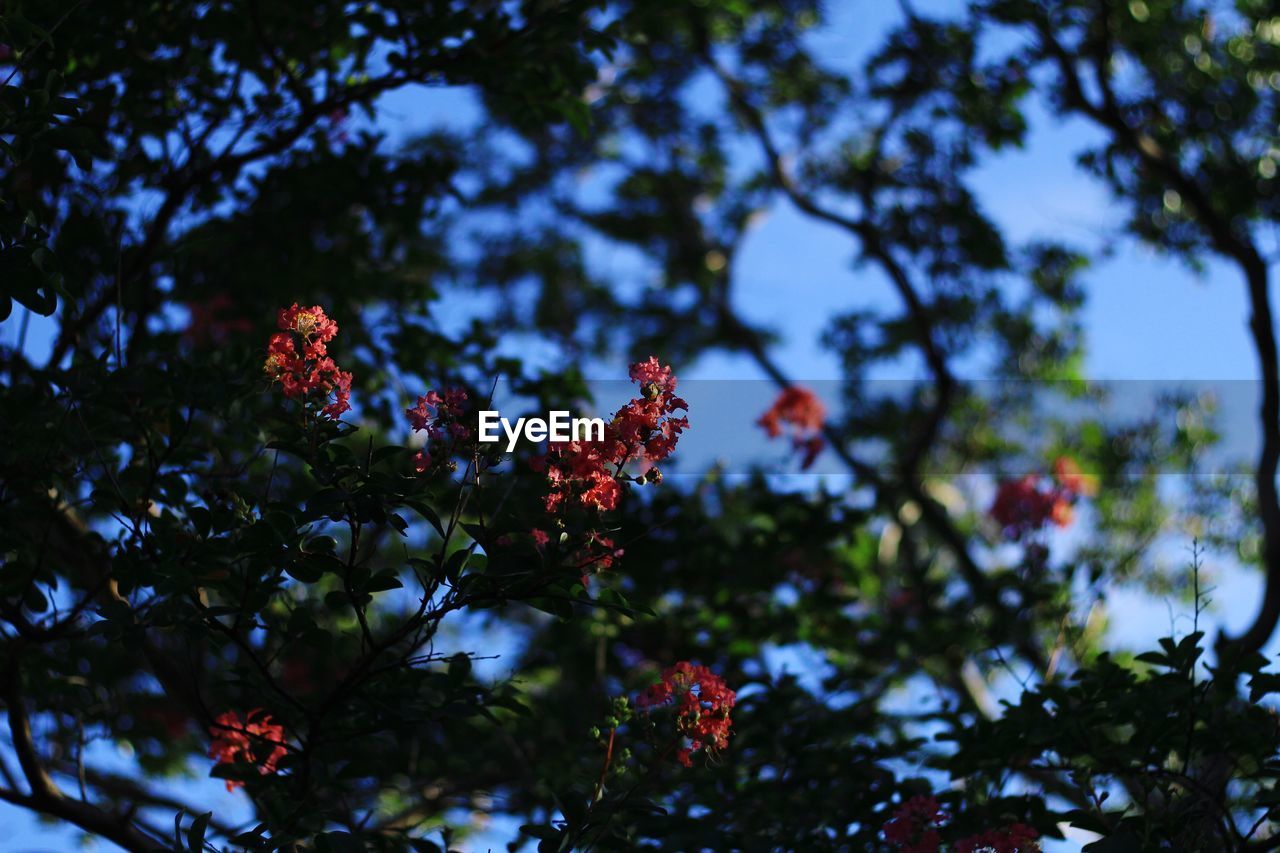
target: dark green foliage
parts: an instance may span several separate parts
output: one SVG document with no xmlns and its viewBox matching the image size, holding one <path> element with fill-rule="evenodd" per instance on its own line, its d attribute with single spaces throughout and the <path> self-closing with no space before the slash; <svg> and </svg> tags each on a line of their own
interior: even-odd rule
<svg viewBox="0 0 1280 853">
<path fill-rule="evenodd" d="M 1022 145 L 1036 111 L 1086 119 L 1104 140 L 1079 157 L 1126 210 L 1128 234 L 1194 265 L 1224 257 L 1249 285 L 1264 377 L 1275 372 L 1264 239 L 1275 216 L 1280 24 L 1266 3 L 977 1 L 936 20 L 903 8 L 865 58 L 820 50 L 834 8 L 793 0 L 288 3 L 6 2 L 0 29 L 0 699 L 12 737 L 0 745 L 0 797 L 134 850 L 458 850 L 498 817 L 515 849 L 886 850 L 882 827 L 908 797 L 934 793 L 951 817 L 946 842 L 1021 822 L 1054 839 L 1069 825 L 1098 834 L 1097 850 L 1265 850 L 1277 836 L 1277 676 L 1256 650 L 1271 634 L 1266 611 L 1241 644 L 1187 632 L 1138 657 L 1106 646 L 1108 594 L 1127 585 L 1200 613 L 1199 568 L 1161 558 L 1171 534 L 1198 528 L 1209 547 L 1278 574 L 1274 457 L 1262 456 L 1257 479 L 1197 477 L 1172 501 L 1161 476 L 1202 473 L 1220 436 L 1208 400 L 1170 393 L 1137 418 L 1095 415 L 1112 391 L 1082 376 L 1091 252 L 1050 240 L 1012 240 L 983 210 L 972 177 L 999 152 Z M 547 482 L 524 455 L 477 450 L 421 476 L 402 411 L 427 389 L 465 388 L 473 405 L 509 393 L 516 409 L 613 412 L 626 398 L 591 398 L 585 377 L 622 379 L 621 365 L 655 354 L 683 377 L 704 357 L 731 357 L 781 386 L 794 379 L 774 350 L 783 327 L 743 305 L 744 246 L 766 211 L 782 210 L 849 242 L 848 309 L 822 319 L 823 340 L 841 367 L 824 436 L 843 477 L 799 491 L 758 470 L 682 470 L 679 450 L 663 484 L 631 485 L 617 513 L 546 513 Z M 355 411 L 341 424 L 308 414 L 262 372 L 277 309 L 319 303 L 342 327 L 329 352 L 354 378 Z M 1010 546 L 968 473 L 1015 480 L 1067 456 L 1098 478 L 1072 552 L 1050 553 L 1039 533 Z M 706 665 L 739 692 L 729 749 L 676 763 L 668 720 L 626 702 L 681 659 Z M 218 714 L 266 709 L 289 740 L 277 774 L 206 757 Z M 185 769 L 242 784 L 252 821 L 237 826 L 174 782 Z M 445 119 L 405 139 L 390 130 L 406 92 Z M 130 749 L 137 771 L 122 775 L 84 758 L 86 738 Z M 591 530 L 626 552 L 599 574 L 576 555 Z M 975 364 L 1000 382 L 964 382 Z"/>
</svg>

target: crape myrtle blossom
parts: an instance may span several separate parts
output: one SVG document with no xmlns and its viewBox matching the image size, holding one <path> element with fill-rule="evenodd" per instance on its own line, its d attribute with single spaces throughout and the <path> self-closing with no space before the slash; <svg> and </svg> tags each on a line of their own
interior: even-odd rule
<svg viewBox="0 0 1280 853">
<path fill-rule="evenodd" d="M 1086 474 L 1075 460 L 1068 456 L 1060 456 L 1055 460 L 1053 468 L 1056 479 L 1063 489 L 1072 494 L 1085 497 L 1096 497 L 1098 486 L 1098 479 L 1096 475 Z"/>
<path fill-rule="evenodd" d="M 950 817 L 940 806 L 935 797 L 916 796 L 902 803 L 881 829 L 885 839 L 896 851 L 903 853 L 939 853 L 943 848 L 941 829 L 950 821 Z M 1024 824 L 1016 823 L 1000 829 L 987 831 L 961 839 L 946 848 L 953 853 L 1032 853 L 1040 850 L 1037 831 Z"/>
<path fill-rule="evenodd" d="M 414 432 L 427 432 L 427 446 L 413 456 L 414 469 L 419 473 L 425 473 L 436 464 L 447 465 L 457 448 L 458 443 L 472 438 L 472 431 L 463 421 L 468 395 L 462 389 L 452 388 L 442 392 L 430 391 L 418 398 L 414 407 L 405 410 L 406 418 Z"/>
<path fill-rule="evenodd" d="M 892 818 L 883 825 L 882 830 L 885 840 L 901 853 L 937 853 L 942 841 L 939 829 L 949 821 L 949 815 L 942 810 L 937 800 L 932 797 L 917 796 L 905 801 L 895 812 Z"/>
<path fill-rule="evenodd" d="M 736 701 L 736 694 L 726 686 L 722 679 L 705 667 L 684 660 L 662 671 L 659 682 L 648 687 L 639 694 L 635 703 L 641 711 L 649 712 L 662 707 L 673 707 L 676 714 L 676 733 L 688 743 L 677 751 L 677 760 L 686 767 L 692 766 L 691 753 L 700 750 L 713 752 L 727 747 L 731 724 L 730 714 Z"/>
<path fill-rule="evenodd" d="M 801 386 L 790 386 L 782 390 L 769 408 L 756 422 L 770 438 L 778 438 L 788 433 L 794 450 L 801 455 L 801 467 L 808 470 L 826 445 L 822 432 L 826 415 L 825 407 L 815 393 Z"/>
<path fill-rule="evenodd" d="M 998 830 L 992 830 L 960 840 L 954 846 L 954 853 L 1030 853 L 1041 850 L 1038 832 L 1031 827 L 1019 822 Z"/>
<path fill-rule="evenodd" d="M 217 765 L 239 763 L 255 764 L 261 776 L 277 772 L 279 760 L 287 754 L 286 737 L 283 726 L 273 723 L 271 715 L 259 708 L 250 711 L 243 719 L 235 711 L 226 711 L 216 717 L 209 730 L 212 739 L 208 755 L 216 760 Z M 240 781 L 228 779 L 225 787 L 229 793 L 244 784 Z"/>
<path fill-rule="evenodd" d="M 1046 481 L 1034 472 L 1016 480 L 1008 480 L 1001 483 L 988 515 L 999 525 L 1004 536 L 1011 541 L 1017 541 L 1041 529 L 1051 522 L 1058 527 L 1066 527 L 1073 521 L 1076 503 L 1080 498 L 1096 495 L 1098 478 L 1084 473 L 1076 461 L 1068 456 L 1060 456 L 1055 461 L 1053 482 Z"/>
<path fill-rule="evenodd" d="M 1066 498 L 1056 487 L 1042 483 L 1042 478 L 1036 474 L 1028 474 L 1021 478 L 1001 483 L 989 512 L 990 516 L 997 522 L 1006 538 L 1016 541 L 1033 532 L 1040 530 L 1050 521 L 1059 526 L 1065 526 L 1071 520 L 1071 508 Z"/>
<path fill-rule="evenodd" d="M 607 570 L 613 566 L 614 561 L 624 556 L 624 550 L 616 546 L 612 538 L 601 534 L 596 530 L 587 531 L 585 543 L 574 552 L 571 558 L 571 564 L 581 572 L 581 581 L 584 587 L 588 584 L 591 575 Z"/>
<path fill-rule="evenodd" d="M 321 409 L 322 416 L 334 420 L 350 409 L 350 393 L 352 374 L 341 370 L 327 353 L 327 344 L 337 335 L 338 327 L 319 306 L 304 308 L 295 303 L 290 307 L 279 311 L 277 321 L 279 331 L 270 338 L 264 372 L 274 381 L 280 382 L 287 398 L 300 400 L 315 394 L 328 401 Z"/>
<path fill-rule="evenodd" d="M 253 323 L 248 318 L 236 315 L 236 304 L 227 292 L 219 292 L 207 299 L 189 302 L 186 306 L 189 312 L 189 322 L 184 334 L 190 340 L 198 346 L 224 344 L 234 337 L 252 331 Z"/>
<path fill-rule="evenodd" d="M 612 568 L 616 560 L 624 556 L 624 549 L 617 547 L 612 537 L 603 534 L 598 530 L 590 529 L 583 535 L 581 544 L 570 552 L 567 565 L 577 573 L 583 587 L 587 587 L 592 576 Z M 552 539 L 551 535 L 539 528 L 534 528 L 529 531 L 529 537 L 536 551 L 545 554 Z M 502 536 L 497 540 L 497 544 L 504 547 L 510 546 L 514 540 L 509 536 Z"/>
<path fill-rule="evenodd" d="M 572 505 L 599 512 L 616 509 L 622 491 L 619 480 L 627 463 L 638 462 L 644 469 L 644 475 L 634 479 L 638 482 L 661 482 L 661 472 L 655 465 L 670 455 L 688 424 L 687 416 L 675 416 L 676 411 L 688 411 L 686 402 L 675 395 L 676 379 L 669 366 L 661 365 L 654 356 L 630 366 L 629 377 L 640 386 L 641 396 L 630 401 L 617 411 L 606 427 L 603 441 L 550 442 L 546 455 L 531 462 L 535 470 L 545 472 L 551 488 L 545 500 L 547 513 L 558 514 Z"/>
</svg>

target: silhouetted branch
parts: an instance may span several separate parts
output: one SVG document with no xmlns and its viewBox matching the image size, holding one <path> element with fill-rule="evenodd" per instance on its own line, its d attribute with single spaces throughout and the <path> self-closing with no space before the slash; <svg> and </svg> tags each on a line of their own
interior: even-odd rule
<svg viewBox="0 0 1280 853">
<path fill-rule="evenodd" d="M 70 822 L 87 831 L 101 836 L 128 850 L 142 853 L 156 849 L 156 843 L 132 825 L 128 818 L 112 815 L 89 803 L 67 798 L 51 777 L 36 750 L 21 688 L 21 675 L 15 653 L 8 665 L 4 695 L 11 738 L 22 770 L 31 791 L 27 796 L 15 791 L 0 790 L 0 798 L 35 811 Z"/>
<path fill-rule="evenodd" d="M 1066 104 L 1110 132 L 1115 144 L 1126 150 L 1180 194 L 1193 218 L 1203 227 L 1214 250 L 1237 263 L 1245 279 L 1251 311 L 1249 326 L 1263 381 L 1259 417 L 1263 441 L 1254 477 L 1264 542 L 1263 558 L 1267 581 L 1261 607 L 1253 623 L 1238 638 L 1220 638 L 1225 645 L 1244 653 L 1260 651 L 1280 623 L 1280 493 L 1275 482 L 1280 462 L 1280 365 L 1270 304 L 1267 263 L 1249 236 L 1232 224 L 1231 217 L 1215 209 L 1207 190 L 1154 138 L 1129 122 L 1119 105 L 1108 71 L 1111 59 L 1109 51 L 1092 57 L 1093 70 L 1102 99 L 1100 104 L 1089 98 L 1077 65 L 1078 58 L 1061 43 L 1050 21 L 1038 17 L 1035 22 L 1042 49 L 1054 62 L 1062 78 Z"/>
</svg>

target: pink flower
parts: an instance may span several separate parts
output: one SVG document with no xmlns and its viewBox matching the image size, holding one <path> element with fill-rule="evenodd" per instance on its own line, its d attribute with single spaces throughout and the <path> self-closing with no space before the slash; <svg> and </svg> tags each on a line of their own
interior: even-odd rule
<svg viewBox="0 0 1280 853">
<path fill-rule="evenodd" d="M 253 328 L 249 319 L 235 314 L 236 304 L 226 292 L 220 292 L 206 300 L 187 303 L 190 319 L 185 334 L 197 345 L 213 344 L 217 345 L 225 343 L 235 336 L 247 333 Z"/>
<path fill-rule="evenodd" d="M 1091 497 L 1097 495 L 1098 481 L 1095 475 L 1086 474 L 1075 460 L 1067 456 L 1060 456 L 1055 460 L 1053 468 L 1055 478 L 1064 489 L 1076 495 Z"/>
<path fill-rule="evenodd" d="M 906 801 L 896 810 L 893 817 L 883 825 L 882 832 L 886 840 L 902 853 L 937 853 L 941 843 L 941 837 L 937 829 L 949 820 L 949 816 L 943 812 L 935 798 L 917 796 Z"/>
<path fill-rule="evenodd" d="M 428 448 L 436 447 L 438 458 L 446 460 L 454 455 L 460 442 L 471 438 L 471 429 L 461 422 L 465 415 L 465 401 L 469 398 L 464 390 L 456 389 L 445 389 L 443 394 L 433 390 L 419 397 L 414 406 L 405 410 L 405 415 L 413 432 L 427 432 Z M 425 473 L 431 466 L 432 454 L 426 449 L 413 456 L 415 469 L 419 473 Z"/>
<path fill-rule="evenodd" d="M 629 378 L 643 389 L 655 385 L 657 394 L 674 392 L 677 380 L 673 375 L 670 367 L 661 365 L 655 356 L 650 356 L 646 361 L 633 364 L 629 369 Z"/>
<path fill-rule="evenodd" d="M 1001 482 L 989 514 L 1000 526 L 1005 536 L 1014 541 L 1042 528 L 1051 520 L 1056 526 L 1064 527 L 1071 523 L 1074 514 L 1071 504 L 1074 495 L 1058 487 L 1041 485 L 1040 477 L 1035 474 L 1028 474 L 1020 479 Z"/>
<path fill-rule="evenodd" d="M 801 469 L 808 469 L 826 446 L 822 431 L 825 423 L 826 411 L 820 399 L 809 389 L 799 386 L 791 386 L 783 389 L 770 407 L 757 421 L 770 438 L 776 438 L 788 433 L 794 450 L 801 454 Z"/>
<path fill-rule="evenodd" d="M 955 853 L 1028 853 L 1041 850 L 1038 833 L 1031 827 L 1018 822 L 1002 829 L 989 831 L 960 840 L 955 844 Z"/>
<path fill-rule="evenodd" d="M 581 582 L 584 587 L 588 584 L 591 574 L 597 574 L 611 568 L 616 560 L 624 555 L 624 550 L 616 547 L 613 539 L 592 530 L 587 533 L 586 542 L 576 550 L 571 558 L 572 563 L 581 573 Z"/>
<path fill-rule="evenodd" d="M 602 441 L 552 442 L 543 458 L 534 463 L 536 470 L 545 470 L 551 489 L 545 501 L 546 511 L 555 514 L 574 504 L 596 511 L 615 510 L 622 493 L 618 478 L 626 465 L 634 461 L 649 468 L 672 454 L 681 434 L 688 428 L 688 418 L 674 413 L 687 410 L 687 402 L 674 395 L 676 380 L 669 367 L 661 365 L 651 356 L 647 361 L 631 365 L 631 379 L 640 383 L 643 396 L 630 401 L 617 411 L 606 427 Z M 659 480 L 660 471 L 651 480 Z"/>
<path fill-rule="evenodd" d="M 226 711 L 219 715 L 209 730 L 212 739 L 208 756 L 216 759 L 216 764 L 245 763 L 256 764 L 260 774 L 267 775 L 277 772 L 277 763 L 288 753 L 284 728 L 272 722 L 272 717 L 260 709 L 254 709 L 247 714 L 243 721 L 235 711 Z M 226 788 L 229 792 L 238 787 L 242 787 L 244 783 L 234 780 L 226 780 Z"/>
<path fill-rule="evenodd" d="M 690 753 L 704 749 L 711 751 L 727 748 L 731 724 L 730 714 L 736 702 L 736 694 L 726 686 L 722 679 L 705 667 L 682 660 L 663 671 L 659 682 L 649 686 L 637 696 L 636 705 L 642 712 L 650 712 L 660 707 L 671 706 L 676 710 L 676 732 L 688 741 L 688 745 L 677 753 L 677 760 L 685 766 L 691 766 Z"/>
<path fill-rule="evenodd" d="M 280 382 L 286 398 L 304 398 L 314 394 L 326 399 L 326 404 L 319 410 L 322 416 L 335 420 L 350 409 L 351 372 L 341 371 L 327 352 L 326 343 L 336 336 L 338 328 L 319 306 L 302 309 L 295 303 L 292 307 L 279 311 L 278 324 L 282 331 L 274 333 L 269 340 L 264 371 L 272 380 Z M 335 397 L 331 402 L 327 399 L 331 393 Z"/>
<path fill-rule="evenodd" d="M 277 321 L 278 328 L 284 331 L 292 331 L 306 338 L 322 343 L 332 340 L 338 332 L 338 325 L 327 317 L 321 306 L 313 306 L 309 308 L 301 308 L 295 302 L 290 308 L 282 309 L 278 312 Z"/>
</svg>

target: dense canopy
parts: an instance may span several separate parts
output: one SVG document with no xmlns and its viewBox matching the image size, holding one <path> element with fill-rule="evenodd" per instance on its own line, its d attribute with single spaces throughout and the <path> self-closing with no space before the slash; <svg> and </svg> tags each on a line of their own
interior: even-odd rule
<svg viewBox="0 0 1280 853">
<path fill-rule="evenodd" d="M 967 3 L 777 0 L 446 0 L 307 3 L 13 0 L 0 8 L 0 800 L 129 850 L 839 850 L 843 851 L 1268 850 L 1280 846 L 1280 676 L 1265 653 L 1280 618 L 1280 381 L 1270 287 L 1280 154 L 1280 18 L 1268 0 L 973 0 Z M 1256 450 L 1222 463 L 1212 400 L 1171 388 L 1139 412 L 1098 414 L 1112 389 L 1085 376 L 1085 307 L 1093 272 L 1114 246 L 1141 245 L 1198 269 L 1214 264 L 1247 294 L 1250 316 L 1189 346 L 1247 333 L 1257 360 Z M 1087 126 L 1078 179 L 1106 186 L 1122 216 L 1103 245 L 1017 237 L 985 213 L 974 178 L 1044 121 Z M 787 316 L 764 323 L 744 292 L 742 255 L 763 215 L 782 211 L 847 243 L 846 308 L 815 319 L 840 377 L 817 382 L 784 353 Z M 1267 579 L 1251 625 L 1239 636 L 1204 631 L 1207 563 L 1227 560 Z M 562 411 L 601 417 L 603 437 L 505 446 L 479 441 L 476 413 L 497 407 L 508 418 Z M 1184 617 L 1156 648 L 1136 654 L 1111 642 L 1117 592 L 1168 599 Z M 715 465 L 694 450 L 727 417 L 771 449 L 763 456 L 727 443 Z M 767 383 L 703 385 L 716 358 Z M 885 33 L 850 27 L 893 6 Z M 410 133 L 394 118 L 423 111 Z"/>
</svg>

